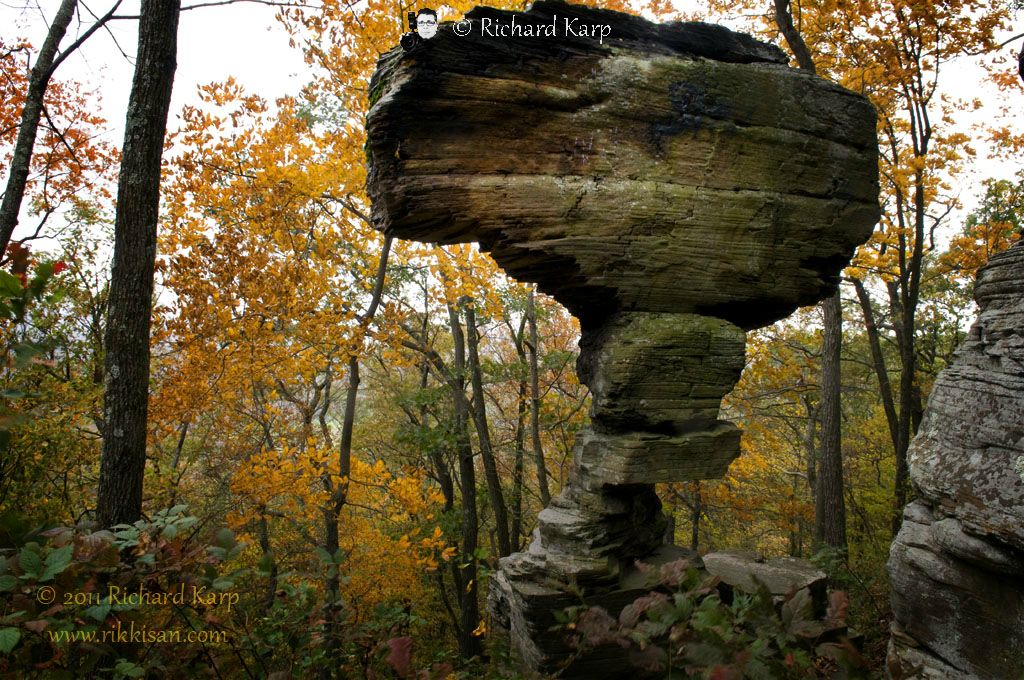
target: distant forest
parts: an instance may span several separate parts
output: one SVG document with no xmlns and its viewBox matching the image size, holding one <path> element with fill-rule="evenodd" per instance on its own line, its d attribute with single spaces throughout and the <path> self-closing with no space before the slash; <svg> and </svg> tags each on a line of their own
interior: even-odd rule
<svg viewBox="0 0 1024 680">
<path fill-rule="evenodd" d="M 267 3 L 308 64 L 308 80 L 290 96 L 270 101 L 230 80 L 201 86 L 181 111 L 169 111 L 181 0 L 143 0 L 139 10 L 62 0 L 43 6 L 48 35 L 32 45 L 5 27 L 0 35 L 0 253 L 0 323 L 4 361 L 0 378 L 0 675 L 29 678 L 526 678 L 484 613 L 488 582 L 502 556 L 527 549 L 541 509 L 567 484 L 576 433 L 588 423 L 589 394 L 575 373 L 579 322 L 552 299 L 509 277 L 474 245 L 434 246 L 387 238 L 370 225 L 364 149 L 370 78 L 381 54 L 398 45 L 411 5 L 377 2 Z M 742 452 L 723 479 L 657 486 L 677 544 L 702 552 L 732 547 L 813 560 L 845 595 L 832 603 L 861 635 L 847 677 L 880 677 L 889 637 L 888 549 L 912 494 L 906 458 L 938 373 L 950 364 L 976 313 L 971 290 L 979 267 L 1020 238 L 1024 213 L 1024 173 L 985 177 L 985 159 L 1018 159 L 1024 144 L 1016 57 L 1020 7 L 998 0 L 884 0 L 855 2 L 709 1 L 687 14 L 665 1 L 585 3 L 665 21 L 687 18 L 724 22 L 795 52 L 794 64 L 868 97 L 877 109 L 882 219 L 845 271 L 838 295 L 747 336 L 746 367 L 722 414 L 743 428 Z M 139 40 L 123 142 L 111 139 L 94 103 L 95 84 L 64 77 L 64 59 L 102 39 L 111 21 L 137 21 Z M 762 636 L 715 637 L 719 656 L 668 677 L 837 677 L 837 662 Z M 756 676 L 733 653 L 765 649 L 775 671 Z M 978 72 L 978 92 L 955 75 L 963 64 Z M 460 16 L 474 4 L 459 1 L 444 7 L 442 20 Z M 567 612 L 560 635 L 572 636 L 577 621 Z"/>
</svg>

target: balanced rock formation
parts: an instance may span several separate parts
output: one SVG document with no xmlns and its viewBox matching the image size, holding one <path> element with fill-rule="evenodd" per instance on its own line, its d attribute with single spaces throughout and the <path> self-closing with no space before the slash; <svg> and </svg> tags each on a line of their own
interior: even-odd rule
<svg viewBox="0 0 1024 680">
<path fill-rule="evenodd" d="M 905 508 L 903 525 L 892 546 L 888 567 L 892 583 L 893 622 L 889 661 L 892 674 L 918 673 L 918 677 L 948 680 L 1024 678 L 1024 539 L 1024 241 L 1007 250 L 998 254 L 979 272 L 974 294 L 981 312 L 951 366 L 941 373 L 932 391 L 920 429 L 908 453 L 910 476 L 919 498 Z"/>
<path fill-rule="evenodd" d="M 666 523 L 653 483 L 719 478 L 739 452 L 739 430 L 718 417 L 721 399 L 734 387 L 744 364 L 745 331 L 770 323 L 832 293 L 856 246 L 867 238 L 878 216 L 875 112 L 867 100 L 807 73 L 789 68 L 780 49 L 723 28 L 699 23 L 656 24 L 620 13 L 543 0 L 524 13 L 477 7 L 457 24 L 442 23 L 435 38 L 382 56 L 370 85 L 371 108 L 367 118 L 368 189 L 375 226 L 396 237 L 443 244 L 476 241 L 513 277 L 536 284 L 581 319 L 579 374 L 592 393 L 591 427 L 578 437 L 570 485 L 541 514 L 530 550 L 505 559 L 491 583 L 491 609 L 527 663 L 541 669 L 561 653 L 550 627 L 552 610 L 574 603 L 566 585 L 622 603 L 633 560 L 677 558 L 679 552 L 662 547 Z M 581 37 L 578 25 L 606 27 Z M 602 677 L 613 677 L 610 666 L 601 665 Z"/>
</svg>

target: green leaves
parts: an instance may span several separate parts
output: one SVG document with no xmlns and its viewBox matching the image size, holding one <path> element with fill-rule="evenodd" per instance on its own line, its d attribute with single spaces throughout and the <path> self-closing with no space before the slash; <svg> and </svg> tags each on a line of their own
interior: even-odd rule
<svg viewBox="0 0 1024 680">
<path fill-rule="evenodd" d="M 0 269 L 0 296 L 8 298 L 20 297 L 24 291 L 20 279 L 6 271 Z"/>
<path fill-rule="evenodd" d="M 39 581 L 45 582 L 51 580 L 57 575 L 63 572 L 71 563 L 73 554 L 73 545 L 68 544 L 49 553 L 46 558 L 44 564 L 44 571 Z"/>
<path fill-rule="evenodd" d="M 120 659 L 113 669 L 116 678 L 140 678 L 145 676 L 145 669 L 141 666 L 126 660 Z"/>
<path fill-rule="evenodd" d="M 623 608 L 617 621 L 599 607 L 576 607 L 555 614 L 561 628 L 571 630 L 583 648 L 615 643 L 627 649 L 632 663 L 642 670 L 669 673 L 670 677 L 701 677 L 761 680 L 809 677 L 819 657 L 826 657 L 839 664 L 844 671 L 860 668 L 864 663 L 852 646 L 837 634 L 839 641 L 820 644 L 827 626 L 815 619 L 810 593 L 805 589 L 792 592 L 778 605 L 770 591 L 762 585 L 755 592 L 727 591 L 731 600 L 727 605 L 720 596 L 717 579 L 702 576 L 687 564 L 675 564 L 662 567 L 661 588 L 675 588 L 675 593 L 655 591 L 642 596 Z M 833 594 L 827 621 L 841 630 L 845 622 L 846 597 Z M 686 670 L 683 675 L 671 675 L 677 668 Z"/>
<path fill-rule="evenodd" d="M 112 608 L 112 605 L 109 597 L 105 597 L 101 603 L 88 607 L 85 611 L 86 615 L 101 623 L 106 620 Z"/>
<path fill-rule="evenodd" d="M 21 635 L 19 629 L 10 627 L 5 628 L 0 628 L 0 653 L 5 654 L 10 654 L 13 649 L 20 639 Z"/>
<path fill-rule="evenodd" d="M 41 573 L 43 561 L 38 552 L 38 545 L 31 543 L 22 548 L 19 554 L 19 565 L 23 573 L 23 578 L 32 578 L 37 579 Z"/>
<path fill-rule="evenodd" d="M 32 580 L 42 583 L 50 581 L 66 569 L 71 564 L 73 552 L 73 546 L 69 544 L 49 551 L 44 558 L 40 552 L 40 547 L 34 543 L 29 543 L 22 548 L 18 555 L 18 562 L 22 573 L 21 580 Z"/>
<path fill-rule="evenodd" d="M 226 528 L 222 528 L 217 533 L 214 540 L 214 545 L 207 549 L 210 555 L 222 561 L 232 559 L 240 554 L 242 547 L 237 541 L 233 532 Z"/>
</svg>

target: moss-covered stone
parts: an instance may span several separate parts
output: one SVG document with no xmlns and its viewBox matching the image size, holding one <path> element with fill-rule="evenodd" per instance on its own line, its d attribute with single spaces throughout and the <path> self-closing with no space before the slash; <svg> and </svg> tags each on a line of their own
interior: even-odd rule
<svg viewBox="0 0 1024 680">
<path fill-rule="evenodd" d="M 625 592 L 618 580 L 636 559 L 658 551 L 666 524 L 653 483 L 718 478 L 739 453 L 739 428 L 718 419 L 721 400 L 737 381 L 744 362 L 744 331 L 768 324 L 835 291 L 839 273 L 878 219 L 875 114 L 867 100 L 812 75 L 789 69 L 779 48 L 707 24 L 652 24 L 639 17 L 547 0 L 537 0 L 528 12 L 512 13 L 480 7 L 469 12 L 470 35 L 454 35 L 450 23 L 412 52 L 384 54 L 371 84 L 367 122 L 368 184 L 375 226 L 395 236 L 435 243 L 478 242 L 512 277 L 537 284 L 580 318 L 583 329 L 578 372 L 592 392 L 592 427 L 578 436 L 570 483 L 540 516 L 530 550 L 505 559 L 492 582 L 492 611 L 512 632 L 513 645 L 530 667 L 545 668 L 556 647 L 548 644 L 551 609 L 567 601 L 568 583 L 599 596 Z M 612 26 L 610 39 L 483 37 L 477 21 L 548 23 L 555 15 Z M 615 664 L 602 658 L 570 677 L 594 677 L 593 668 L 612 678 Z"/>
</svg>

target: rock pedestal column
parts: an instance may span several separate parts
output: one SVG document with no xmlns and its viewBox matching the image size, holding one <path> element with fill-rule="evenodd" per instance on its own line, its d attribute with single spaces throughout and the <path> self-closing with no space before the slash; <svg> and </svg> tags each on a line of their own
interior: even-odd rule
<svg viewBox="0 0 1024 680">
<path fill-rule="evenodd" d="M 974 293 L 981 312 L 951 366 L 940 374 L 930 395 L 920 429 L 908 452 L 909 475 L 919 498 L 905 507 L 903 523 L 892 547 L 888 567 L 892 583 L 893 622 L 889 656 L 890 673 L 903 676 L 916 671 L 920 677 L 938 680 L 999 679 L 1024 677 L 1024 555 L 1024 241 L 994 257 L 979 273 Z"/>
<path fill-rule="evenodd" d="M 725 320 L 694 314 L 627 312 L 608 317 L 597 330 L 584 330 L 576 371 L 592 392 L 591 425 L 577 436 L 572 477 L 566 489 L 538 516 L 538 526 L 530 550 L 505 559 L 491 586 L 489 609 L 501 625 L 509 630 L 518 652 L 533 668 L 551 669 L 556 661 L 572 656 L 561 637 L 547 632 L 556 623 L 553 612 L 579 602 L 566 592 L 582 587 L 590 604 L 600 604 L 613 612 L 643 592 L 642 584 L 632 585 L 634 559 L 657 563 L 686 556 L 699 561 L 697 556 L 665 544 L 666 523 L 653 483 L 721 477 L 739 452 L 740 431 L 732 422 L 718 420 L 721 401 L 737 382 L 744 364 L 745 331 Z M 625 658 L 602 651 L 577 659 L 569 671 L 570 677 L 615 677 L 615 673 L 632 674 Z"/>
<path fill-rule="evenodd" d="M 397 237 L 442 244 L 475 241 L 512 277 L 533 283 L 563 304 L 582 322 L 578 374 L 592 392 L 591 426 L 578 437 L 570 483 L 541 513 L 530 550 L 504 559 L 492 580 L 491 609 L 528 665 L 541 669 L 564 651 L 549 631 L 553 611 L 577 602 L 579 589 L 613 609 L 637 593 L 629 571 L 636 559 L 655 561 L 680 555 L 680 550 L 663 546 L 666 523 L 653 484 L 721 477 L 739 450 L 739 430 L 718 417 L 721 398 L 733 388 L 744 363 L 744 331 L 770 323 L 835 292 L 839 273 L 878 219 L 875 111 L 864 98 L 789 66 L 780 49 L 721 27 L 698 23 L 653 24 L 636 16 L 542 0 L 523 13 L 476 7 L 457 25 L 442 21 L 437 36 L 406 52 L 396 49 L 382 56 L 371 84 L 367 127 L 368 189 L 375 226 Z M 614 678 L 612 659 L 599 659 L 576 676 Z M 606 27 L 583 34 L 580 26 Z"/>
</svg>

